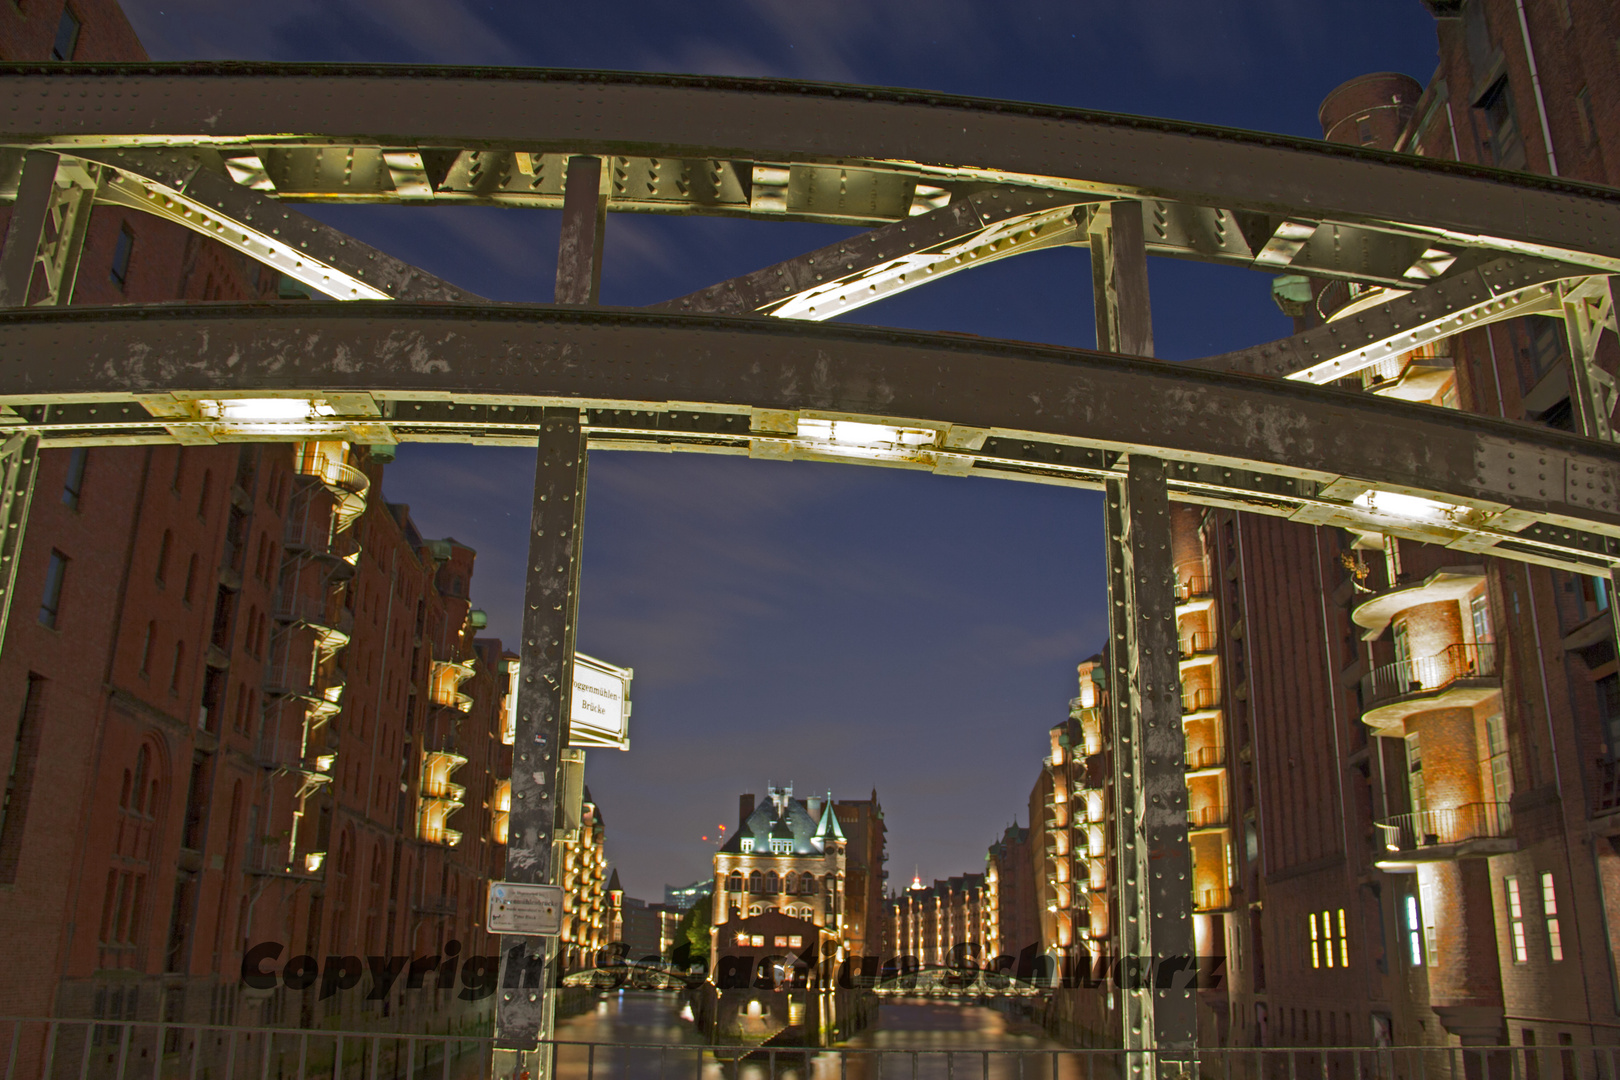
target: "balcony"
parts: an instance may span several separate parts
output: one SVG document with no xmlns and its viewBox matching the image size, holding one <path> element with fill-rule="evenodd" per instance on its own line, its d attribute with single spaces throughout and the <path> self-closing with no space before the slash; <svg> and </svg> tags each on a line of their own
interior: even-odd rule
<svg viewBox="0 0 1620 1080">
<path fill-rule="evenodd" d="M 462 662 L 437 660 L 433 662 L 430 677 L 430 698 L 435 706 L 453 708 L 465 714 L 471 710 L 473 699 L 470 695 L 460 692 L 460 685 L 474 675 L 474 662 L 470 659 Z"/>
<path fill-rule="evenodd" d="M 1439 708 L 1469 707 L 1500 693 L 1498 650 L 1494 641 L 1476 644 L 1456 644 L 1433 656 L 1406 660 L 1382 666 L 1363 677 L 1361 688 L 1364 722 L 1376 728 L 1398 730 L 1408 715 Z"/>
<path fill-rule="evenodd" d="M 332 493 L 335 503 L 333 531 L 341 533 L 350 527 L 365 510 L 370 480 L 362 471 L 342 461 L 347 449 L 346 444 L 340 442 L 326 443 L 302 443 L 298 469 L 301 474 L 315 478 Z"/>
<path fill-rule="evenodd" d="M 466 792 L 465 787 L 451 782 L 446 779 L 434 778 L 424 780 L 421 793 L 424 798 L 441 799 L 454 803 L 458 806 L 466 805 L 464 801 Z"/>
<path fill-rule="evenodd" d="M 1220 745 L 1205 745 L 1194 748 L 1190 747 L 1186 749 L 1185 764 L 1188 772 L 1216 769 L 1224 766 L 1225 760 L 1224 747 Z"/>
<path fill-rule="evenodd" d="M 349 643 L 354 619 L 353 612 L 340 607 L 336 616 L 328 614 L 329 607 L 325 598 L 311 595 L 295 595 L 277 594 L 272 610 L 272 617 L 282 624 L 306 628 L 314 632 L 320 662 L 330 658 Z"/>
<path fill-rule="evenodd" d="M 1350 376 L 1335 381 L 1333 385 L 1350 389 L 1363 390 L 1383 396 L 1412 402 L 1428 402 L 1438 394 L 1453 375 L 1454 365 L 1451 356 L 1439 354 L 1436 346 L 1430 345 L 1411 352 L 1391 356 Z"/>
<path fill-rule="evenodd" d="M 1380 853 L 1376 863 L 1381 869 L 1397 869 L 1418 863 L 1494 855 L 1516 850 L 1509 803 L 1481 802 L 1396 816 L 1376 823 L 1384 851 Z"/>
<path fill-rule="evenodd" d="M 1189 809 L 1187 817 L 1189 830 L 1193 831 L 1224 828 L 1229 824 L 1229 808 L 1221 804 L 1210 804 Z"/>
<path fill-rule="evenodd" d="M 1228 910 L 1232 906 L 1230 889 L 1224 886 L 1201 886 L 1194 890 L 1194 910 L 1200 912 L 1212 912 Z"/>
<path fill-rule="evenodd" d="M 1180 660 L 1179 667 L 1182 672 L 1201 664 L 1214 663 L 1218 641 L 1216 633 L 1209 631 L 1198 631 L 1181 638 L 1179 645 Z"/>
<path fill-rule="evenodd" d="M 1600 758 L 1595 762 L 1598 778 L 1597 791 L 1593 806 L 1593 815 L 1601 815 L 1608 814 L 1620 809 L 1620 758 Z"/>
<path fill-rule="evenodd" d="M 1443 567 L 1418 583 L 1402 583 L 1374 594 L 1353 609 L 1351 615 L 1352 621 L 1364 628 L 1363 640 L 1371 640 L 1380 636 L 1395 615 L 1412 607 L 1448 600 L 1457 601 L 1464 600 L 1485 581 L 1483 567 L 1476 565 Z"/>
<path fill-rule="evenodd" d="M 1206 687 L 1182 694 L 1182 717 L 1184 721 L 1193 720 L 1216 719 L 1220 714 L 1220 694 L 1218 688 Z"/>
<path fill-rule="evenodd" d="M 1175 589 L 1175 611 L 1177 616 L 1208 611 L 1215 605 L 1213 591 L 1209 581 L 1201 577 L 1190 577 L 1177 582 Z"/>
</svg>

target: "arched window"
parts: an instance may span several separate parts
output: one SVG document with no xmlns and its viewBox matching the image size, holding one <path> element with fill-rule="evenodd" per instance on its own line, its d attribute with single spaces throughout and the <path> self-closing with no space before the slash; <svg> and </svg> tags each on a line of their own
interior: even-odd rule
<svg viewBox="0 0 1620 1080">
<path fill-rule="evenodd" d="M 743 889 L 743 879 L 740 871 L 733 871 L 728 877 L 726 881 L 726 891 L 731 892 L 741 892 Z"/>
<path fill-rule="evenodd" d="M 759 870 L 753 870 L 749 877 L 749 887 L 748 892 L 756 894 L 762 892 L 763 888 L 763 876 Z"/>
<path fill-rule="evenodd" d="M 815 894 L 816 890 L 816 880 L 813 874 L 806 872 L 801 876 L 801 892 L 807 895 Z"/>
<path fill-rule="evenodd" d="M 161 537 L 157 556 L 155 572 L 155 580 L 160 587 L 164 585 L 167 577 L 169 560 L 173 537 L 172 530 L 165 530 Z"/>
<path fill-rule="evenodd" d="M 152 816 L 147 805 L 147 776 L 150 766 L 151 753 L 149 746 L 143 744 L 138 753 L 133 778 L 133 799 L 132 810 Z"/>
<path fill-rule="evenodd" d="M 185 659 L 185 641 L 177 641 L 175 646 L 169 690 L 171 694 L 178 694 L 180 687 Z"/>
<path fill-rule="evenodd" d="M 365 939 L 369 948 L 377 951 L 380 947 L 380 916 L 383 906 L 383 883 L 384 879 L 382 845 L 378 844 L 373 849 L 369 879 Z"/>
<path fill-rule="evenodd" d="M 779 890 L 779 880 L 776 871 L 772 870 L 767 873 L 765 877 L 765 890 L 767 894 L 776 894 Z"/>
</svg>

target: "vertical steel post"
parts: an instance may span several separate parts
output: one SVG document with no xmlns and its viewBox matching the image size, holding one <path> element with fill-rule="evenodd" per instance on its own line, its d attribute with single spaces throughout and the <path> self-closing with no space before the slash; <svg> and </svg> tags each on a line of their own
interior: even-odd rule
<svg viewBox="0 0 1620 1080">
<path fill-rule="evenodd" d="M 16 199 L 0 253 L 0 307 L 26 307 L 32 277 L 46 229 L 53 195 L 59 158 L 56 154 L 40 151 L 28 151 L 25 156 Z"/>
<path fill-rule="evenodd" d="M 1610 278 L 1605 275 L 1559 283 L 1559 296 L 1570 357 L 1571 397 L 1582 435 L 1604 441 L 1613 441 L 1616 436 L 1612 419 L 1620 390 L 1614 378 L 1598 364 L 1597 350 L 1604 331 L 1618 332 Z M 1611 618 L 1611 640 L 1620 652 L 1620 617 L 1614 613 L 1614 605 L 1620 596 L 1620 567 L 1611 567 L 1608 577 Z"/>
<path fill-rule="evenodd" d="M 44 269 L 47 286 L 43 304 L 64 305 L 69 302 L 90 214 L 97 173 L 81 163 L 65 169 L 57 154 L 30 150 L 25 156 L 16 200 L 0 252 L 0 307 L 26 307 L 36 266 Z M 8 623 L 37 468 L 40 442 L 37 434 L 18 432 L 0 440 L 0 576 L 0 646 Z"/>
<path fill-rule="evenodd" d="M 512 769 L 512 792 L 505 880 L 526 883 L 553 883 L 553 840 L 560 811 L 560 767 L 567 740 L 567 713 L 572 677 L 587 456 L 583 414 L 579 409 L 547 408 L 542 411 L 531 514 Z M 541 1044 L 552 1037 L 556 987 L 561 983 L 550 940 L 506 935 L 502 941 L 502 967 L 496 1017 L 496 1047 L 520 1051 L 540 1049 L 530 1070 L 532 1080 L 548 1080 L 553 1064 L 550 1047 Z"/>
<path fill-rule="evenodd" d="M 599 302 L 602 251 L 606 212 L 606 196 L 602 190 L 603 164 L 601 158 L 586 156 L 570 157 L 567 165 L 555 295 L 555 304 L 593 305 Z"/>
<path fill-rule="evenodd" d="M 1143 1077 L 1152 1061 L 1163 1074 L 1189 1067 L 1196 1044 L 1196 970 L 1191 922 L 1191 878 L 1171 536 L 1166 468 L 1161 460 L 1132 455 L 1125 478 L 1108 482 L 1106 495 L 1109 625 L 1109 678 L 1114 771 L 1113 841 L 1121 964 L 1122 1033 L 1131 1077 Z"/>
<path fill-rule="evenodd" d="M 1121 199 L 1093 210 L 1087 229 L 1090 245 L 1098 350 L 1134 356 L 1152 356 L 1154 351 L 1141 203 Z"/>
<path fill-rule="evenodd" d="M 1559 297 L 1565 325 L 1571 364 L 1572 394 L 1582 433 L 1592 438 L 1608 441 L 1613 439 L 1612 417 L 1616 402 L 1617 390 L 1614 377 L 1600 367 L 1597 361 L 1597 346 L 1605 329 L 1614 330 L 1616 326 L 1610 279 L 1603 275 L 1559 284 Z"/>
</svg>

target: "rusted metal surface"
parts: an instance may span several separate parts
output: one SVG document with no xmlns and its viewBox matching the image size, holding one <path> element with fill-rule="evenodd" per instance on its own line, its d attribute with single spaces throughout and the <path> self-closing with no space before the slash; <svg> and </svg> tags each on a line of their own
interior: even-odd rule
<svg viewBox="0 0 1620 1080">
<path fill-rule="evenodd" d="M 1569 279 L 1586 280 L 1584 270 L 1566 264 L 1521 257 L 1505 257 L 1284 339 L 1188 362 L 1196 367 L 1285 377 L 1320 384 L 1330 383 L 1390 358 L 1476 327 L 1510 318 L 1559 311 L 1559 283 Z"/>
<path fill-rule="evenodd" d="M 1148 358 L 1154 355 L 1153 335 L 1142 216 L 1136 203 L 1121 201 L 1101 207 L 1092 215 L 1088 226 L 1098 350 Z"/>
<path fill-rule="evenodd" d="M 554 837 L 559 809 L 561 753 L 567 743 L 567 709 L 572 682 L 587 453 L 579 409 L 547 408 L 540 417 L 524 596 L 518 694 L 511 779 L 512 789 L 505 880 L 530 884 L 553 884 Z M 526 1051 L 551 1036 L 554 1017 L 552 977 L 536 977 L 556 948 L 548 939 L 503 936 L 503 967 L 496 1013 L 498 1046 Z"/>
<path fill-rule="evenodd" d="M 895 177 L 892 205 L 878 218 L 832 201 L 817 219 L 879 222 L 908 216 L 921 186 L 1016 182 L 1124 197 L 1402 232 L 1459 246 L 1522 252 L 1620 270 L 1620 198 L 1612 189 L 1314 141 L 1139 117 L 921 92 L 768 80 L 547 70 L 243 64 L 11 66 L 0 77 L 0 111 L 10 117 L 11 145 L 61 148 L 196 144 L 236 157 L 244 179 L 276 181 L 264 156 L 310 147 L 309 160 L 291 163 L 308 173 L 350 178 L 304 192 L 312 197 L 478 198 L 551 184 L 549 199 L 561 195 L 550 154 L 614 155 L 648 174 L 624 185 L 625 206 L 658 207 L 633 187 L 669 189 L 668 208 L 678 212 L 793 213 L 794 169 L 806 172 L 809 192 L 821 168 L 859 172 L 877 198 L 885 175 Z M 786 169 L 789 205 L 749 198 L 754 165 Z M 1249 221 L 1244 246 L 1257 255 L 1275 233 L 1273 221 Z M 687 174 L 667 176 L 651 163 L 686 162 Z M 353 164 L 376 158 L 362 191 Z M 401 172 L 390 159 L 413 154 L 419 168 Z M 476 170 L 468 154 L 503 155 Z M 529 154 L 529 175 L 509 159 Z M 728 164 L 741 157 L 751 163 L 745 175 Z M 694 174 L 712 161 L 716 176 Z"/>
<path fill-rule="evenodd" d="M 657 305 L 649 309 L 701 314 L 765 314 L 820 321 L 975 266 L 1020 253 L 1082 239 L 1074 214 L 1087 200 L 1074 194 L 1036 189 L 995 188 L 977 193 L 917 217 L 898 222 Z"/>
<path fill-rule="evenodd" d="M 1120 897 L 1115 931 L 1119 953 L 1138 967 L 1125 982 L 1122 1033 L 1126 1050 L 1190 1051 L 1197 1047 L 1195 951 L 1191 923 L 1191 856 L 1188 838 L 1186 787 L 1167 475 L 1164 462 L 1142 455 L 1131 455 L 1126 476 L 1108 483 L 1105 502 L 1109 619 L 1109 700 L 1112 716 L 1113 864 Z M 1148 1062 L 1134 1058 L 1130 1074 L 1143 1075 Z"/>
<path fill-rule="evenodd" d="M 555 303 L 574 305 L 593 305 L 599 302 L 602 254 L 606 214 L 606 196 L 601 192 L 602 162 L 598 157 L 578 156 L 568 160 L 555 290 Z"/>
<path fill-rule="evenodd" d="M 338 300 L 373 299 L 476 301 L 483 299 L 277 202 L 275 198 L 237 183 L 208 167 L 219 163 L 212 151 L 184 150 L 121 149 L 91 152 L 82 156 L 117 172 L 98 195 L 98 200 L 159 216 L 224 244 Z"/>
<path fill-rule="evenodd" d="M 1620 536 L 1615 494 L 1620 448 L 1546 429 L 1278 380 L 1259 379 L 1078 350 L 862 327 L 550 307 L 268 304 L 17 312 L 0 315 L 0 403 L 16 407 L 53 401 L 119 407 L 140 401 L 150 413 L 183 406 L 185 397 L 291 391 L 341 400 L 358 394 L 372 405 L 366 421 L 387 426 L 406 423 L 418 403 L 473 403 L 511 408 L 565 402 L 581 406 L 668 409 L 675 403 L 704 403 L 695 411 L 815 413 L 925 423 L 939 431 L 938 452 L 976 453 L 951 447 L 953 431 L 1039 436 L 1059 445 L 1155 453 L 1178 467 L 1211 468 L 1198 483 L 1218 494 L 1222 471 L 1242 470 L 1315 485 L 1290 496 L 1343 501 L 1357 482 L 1471 507 L 1466 525 L 1517 530 L 1534 520 Z"/>
</svg>

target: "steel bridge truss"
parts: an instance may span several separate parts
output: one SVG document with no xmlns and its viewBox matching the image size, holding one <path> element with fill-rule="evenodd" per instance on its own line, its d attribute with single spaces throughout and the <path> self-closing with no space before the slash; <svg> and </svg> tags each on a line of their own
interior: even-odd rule
<svg viewBox="0 0 1620 1080">
<path fill-rule="evenodd" d="M 1121 894 L 1119 944 L 1149 976 L 1124 989 L 1125 1040 L 1134 1071 L 1185 1072 L 1197 1043 L 1193 992 L 1174 972 L 1191 951 L 1190 894 L 1168 517 L 1170 500 L 1235 508 L 1599 575 L 1620 567 L 1620 450 L 1612 442 L 1616 381 L 1598 362 L 1599 340 L 1616 326 L 1608 275 L 1620 272 L 1620 194 L 1606 188 L 1310 141 L 1134 117 L 905 91 L 761 80 L 507 69 L 148 64 L 0 66 L 0 196 L 15 201 L 0 268 L 0 604 L 8 606 L 40 446 L 333 438 L 375 445 L 411 441 L 536 446 L 507 874 L 516 881 L 549 880 L 574 630 L 588 450 L 677 450 L 863 463 L 1103 489 L 1109 542 L 1109 661 L 1118 804 L 1111 847 Z M 1565 321 L 1581 436 L 1322 387 L 1466 329 L 1533 313 Z M 556 307 L 492 304 L 288 208 L 293 201 L 561 208 Z M 1089 247 L 1100 352 L 819 323 L 970 267 L 1057 245 Z M 67 309 L 91 205 L 138 209 L 207 236 L 338 300 L 386 302 Z M 864 234 L 641 311 L 597 308 L 603 226 L 608 211 L 713 215 L 865 226 Z M 1350 300 L 1317 330 L 1180 365 L 1154 362 L 1145 262 L 1149 254 L 1340 281 Z M 504 941 L 499 1045 L 526 1058 L 552 1034 L 546 941 Z M 304 401 L 307 416 L 244 420 L 228 403 L 269 397 Z"/>
</svg>

